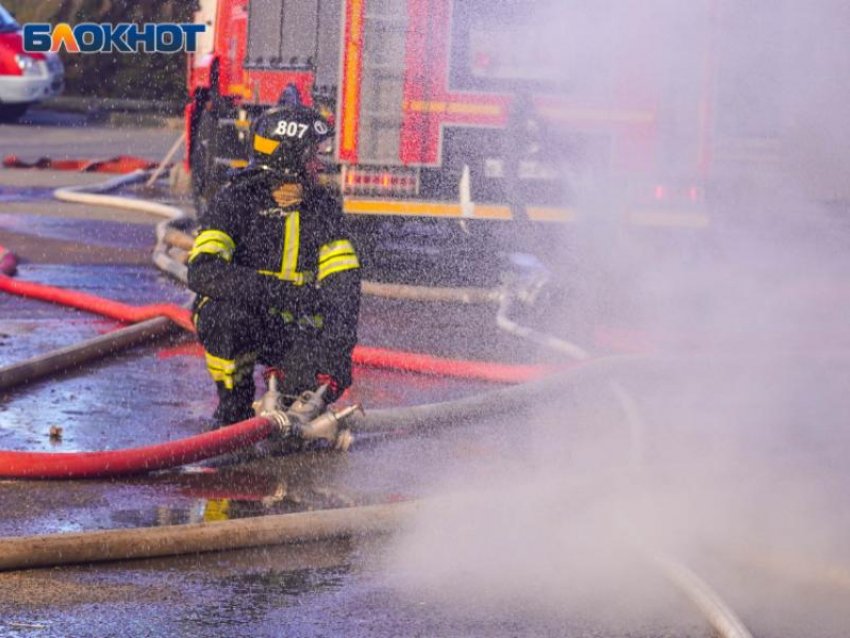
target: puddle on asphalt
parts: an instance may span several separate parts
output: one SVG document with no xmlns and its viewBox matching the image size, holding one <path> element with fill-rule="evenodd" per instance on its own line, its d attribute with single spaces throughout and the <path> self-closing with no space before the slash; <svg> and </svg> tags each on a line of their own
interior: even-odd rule
<svg viewBox="0 0 850 638">
<path fill-rule="evenodd" d="M 155 241 L 155 230 L 151 224 L 131 224 L 123 222 L 80 218 L 81 219 L 53 217 L 45 215 L 11 214 L 2 213 L 0 217 L 0 228 L 10 231 L 45 239 L 72 241 L 87 245 L 132 249 L 151 249 Z M 0 197 L 0 204 L 4 201 Z"/>
</svg>

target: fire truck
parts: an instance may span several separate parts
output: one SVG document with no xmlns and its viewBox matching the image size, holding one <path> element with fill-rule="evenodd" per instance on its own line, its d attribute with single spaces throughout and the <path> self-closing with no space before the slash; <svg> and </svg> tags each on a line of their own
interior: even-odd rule
<svg viewBox="0 0 850 638">
<path fill-rule="evenodd" d="M 771 62 L 771 51 L 746 52 L 747 35 L 718 36 L 725 0 L 594 0 L 218 0 L 200 0 L 195 18 L 209 27 L 188 63 L 187 160 L 200 206 L 226 181 L 229 172 L 247 164 L 250 121 L 264 110 L 288 98 L 314 105 L 334 123 L 335 140 L 325 151 L 327 178 L 339 188 L 347 214 L 369 259 L 394 265 L 394 272 L 446 276 L 444 265 L 457 276 L 494 254 L 523 249 L 526 234 L 552 241 L 583 226 L 596 224 L 695 233 L 709 225 L 705 189 L 731 165 L 767 165 L 776 160 L 776 140 L 770 117 L 747 123 L 717 110 L 737 90 L 734 78 L 722 77 L 724 51 L 757 59 L 753 71 Z M 768 28 L 777 15 L 752 8 L 751 22 Z M 758 97 L 767 113 L 772 95 Z"/>
</svg>

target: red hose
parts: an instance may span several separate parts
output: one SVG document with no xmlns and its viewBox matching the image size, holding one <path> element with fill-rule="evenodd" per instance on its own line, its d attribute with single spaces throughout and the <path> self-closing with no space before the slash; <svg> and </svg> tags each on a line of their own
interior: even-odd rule
<svg viewBox="0 0 850 638">
<path fill-rule="evenodd" d="M 132 156 L 118 156 L 106 159 L 95 160 L 89 159 L 76 159 L 54 160 L 48 157 L 41 157 L 37 161 L 28 163 L 13 155 L 8 155 L 3 161 L 4 168 L 29 169 L 41 169 L 128 174 L 136 170 L 147 170 L 155 168 L 158 163 Z"/>
<path fill-rule="evenodd" d="M 167 317 L 183 328 L 191 332 L 195 331 L 189 311 L 174 304 L 157 304 L 139 307 L 129 305 L 85 293 L 29 282 L 25 282 L 0 275 L 0 290 L 20 296 L 59 304 L 100 315 L 127 323 L 135 323 L 162 316 Z"/>
<path fill-rule="evenodd" d="M 272 421 L 263 417 L 256 417 L 221 429 L 187 438 L 155 445 L 114 451 L 71 453 L 43 453 L 0 451 L 0 478 L 52 479 L 76 479 L 105 478 L 144 473 L 176 467 L 221 455 L 251 445 L 268 437 L 273 430 Z"/>
<path fill-rule="evenodd" d="M 353 353 L 353 362 L 360 367 L 385 368 L 415 373 L 507 384 L 526 382 L 563 369 L 563 366 L 511 365 L 487 362 L 453 360 L 417 353 L 391 350 L 365 346 L 357 346 Z M 204 356 L 203 346 L 197 343 L 189 343 L 162 349 L 156 354 L 160 358 L 169 358 L 177 356 Z"/>
<path fill-rule="evenodd" d="M 454 360 L 423 354 L 363 346 L 356 346 L 353 355 L 353 362 L 363 366 L 393 369 L 418 373 L 499 383 L 521 383 L 542 377 L 554 371 L 547 366 L 531 365 L 513 365 L 489 362 Z"/>
<path fill-rule="evenodd" d="M 357 346 L 353 353 L 353 363 L 369 367 L 386 368 L 418 373 L 498 383 L 520 383 L 546 375 L 552 371 L 549 367 L 532 365 L 513 365 L 487 362 L 455 360 L 422 354 L 361 346 Z M 57 303 L 104 316 L 126 323 L 134 323 L 160 316 L 167 317 L 185 329 L 195 333 L 189 311 L 173 304 L 159 304 L 137 307 L 88 294 L 0 276 L 0 290 L 30 298 Z"/>
<path fill-rule="evenodd" d="M 216 456 L 245 447 L 264 439 L 272 432 L 273 426 L 269 419 L 258 417 L 216 431 L 167 443 L 143 447 L 101 452 L 65 453 L 40 453 L 0 451 L 0 478 L 55 479 L 104 478 L 142 473 L 180 466 Z M 354 351 L 353 360 L 360 365 L 396 369 L 413 372 L 503 383 L 518 383 L 542 376 L 550 370 L 541 366 L 518 366 L 494 363 L 452 360 L 421 354 L 358 346 Z M 159 304 L 137 307 L 88 294 L 29 282 L 22 282 L 0 274 L 0 290 L 21 296 L 60 304 L 108 317 L 123 322 L 134 323 L 161 316 L 167 317 L 185 329 L 194 332 L 189 311 L 172 304 Z"/>
</svg>

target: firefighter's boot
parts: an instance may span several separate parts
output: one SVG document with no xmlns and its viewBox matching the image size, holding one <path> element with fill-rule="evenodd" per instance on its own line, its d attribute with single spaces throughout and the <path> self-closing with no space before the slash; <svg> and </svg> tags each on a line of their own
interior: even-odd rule
<svg viewBox="0 0 850 638">
<path fill-rule="evenodd" d="M 232 389 L 228 389 L 223 382 L 215 382 L 219 399 L 219 403 L 213 415 L 214 429 L 249 419 L 254 416 L 253 404 L 255 389 L 253 380 L 250 376 L 235 385 Z"/>
</svg>

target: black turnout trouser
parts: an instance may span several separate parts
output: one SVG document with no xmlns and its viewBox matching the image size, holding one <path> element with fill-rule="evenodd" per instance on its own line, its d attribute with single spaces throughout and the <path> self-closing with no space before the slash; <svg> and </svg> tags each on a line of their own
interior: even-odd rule
<svg viewBox="0 0 850 638">
<path fill-rule="evenodd" d="M 223 423 L 232 423 L 253 417 L 252 404 L 255 398 L 254 367 L 257 362 L 283 371 L 283 380 L 280 390 L 285 395 L 296 396 L 302 392 L 316 388 L 316 375 L 323 372 L 323 360 L 321 330 L 303 320 L 299 322 L 278 314 L 249 310 L 230 302 L 208 299 L 199 302 L 194 316 L 199 339 L 204 348 L 208 370 L 216 384 L 219 402 L 214 418 Z"/>
</svg>

